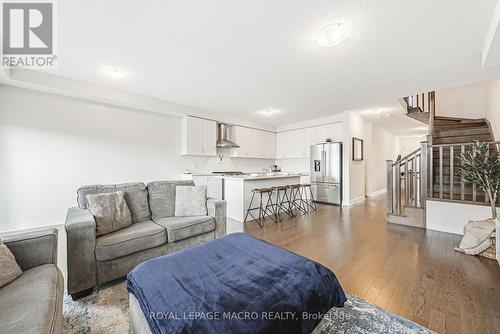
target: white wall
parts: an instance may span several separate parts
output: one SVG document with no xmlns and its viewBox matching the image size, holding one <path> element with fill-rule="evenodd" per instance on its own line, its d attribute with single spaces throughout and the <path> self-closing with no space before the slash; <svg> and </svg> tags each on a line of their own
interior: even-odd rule
<svg viewBox="0 0 500 334">
<path fill-rule="evenodd" d="M 500 140 L 500 79 L 496 79 L 442 90 L 436 92 L 436 114 L 439 116 L 455 117 L 472 118 L 486 118 L 490 121 L 496 140 Z"/>
<path fill-rule="evenodd" d="M 495 138 L 495 140 L 500 141 L 500 79 L 492 80 L 488 87 L 486 96 L 487 100 L 486 109 L 486 117 L 490 122 Z"/>
<path fill-rule="evenodd" d="M 472 220 L 483 220 L 491 218 L 491 210 L 490 206 L 484 206 L 463 204 L 428 200 L 426 203 L 426 228 L 433 230 L 463 235 L 463 228 L 466 223 Z"/>
<path fill-rule="evenodd" d="M 477 83 L 449 88 L 436 91 L 436 115 L 440 116 L 477 119 L 485 117 L 486 104 L 486 90 L 490 83 L 489 80 Z"/>
<path fill-rule="evenodd" d="M 67 207 L 76 205 L 76 189 L 83 184 L 146 181 L 165 179 L 178 179 L 186 168 L 203 171 L 222 170 L 238 170 L 251 171 L 272 166 L 274 160 L 244 159 L 231 159 L 226 157 L 224 165 L 216 164 L 216 158 L 186 157 L 180 155 L 181 138 L 179 117 L 134 111 L 86 102 L 70 98 L 6 86 L 0 86 L 0 189 L 0 229 L 15 226 L 32 226 L 63 223 Z"/>
<path fill-rule="evenodd" d="M 366 158 L 366 172 L 366 195 L 370 197 L 378 195 L 386 190 L 386 160 L 396 160 L 399 150 L 399 142 L 398 137 L 371 123 L 366 124 L 367 139 L 365 152 Z"/>
<path fill-rule="evenodd" d="M 343 113 L 344 125 L 344 200 L 346 205 L 351 205 L 357 202 L 364 200 L 366 194 L 365 187 L 365 164 L 366 158 L 362 161 L 352 161 L 352 138 L 355 137 L 364 140 L 364 151 L 366 156 L 367 121 L 357 113 L 347 111 Z"/>
</svg>

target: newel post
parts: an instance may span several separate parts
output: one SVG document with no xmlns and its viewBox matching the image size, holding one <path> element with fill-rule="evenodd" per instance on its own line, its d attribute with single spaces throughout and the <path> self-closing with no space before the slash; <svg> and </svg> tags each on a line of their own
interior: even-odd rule
<svg viewBox="0 0 500 334">
<path fill-rule="evenodd" d="M 421 145 L 420 174 L 421 178 L 420 182 L 421 188 L 420 190 L 421 198 L 420 202 L 422 207 L 425 208 L 426 203 L 426 199 L 428 196 L 428 183 L 429 161 L 429 143 L 426 141 L 422 141 Z"/>
<path fill-rule="evenodd" d="M 391 160 L 386 160 L 386 169 L 387 191 L 387 215 L 392 215 L 393 213 L 393 182 L 394 178 L 393 173 L 393 161 Z"/>
</svg>

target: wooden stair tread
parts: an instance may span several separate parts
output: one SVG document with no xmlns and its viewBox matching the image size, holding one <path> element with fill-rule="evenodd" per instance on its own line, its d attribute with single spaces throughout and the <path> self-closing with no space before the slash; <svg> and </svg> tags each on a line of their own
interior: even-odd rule
<svg viewBox="0 0 500 334">
<path fill-rule="evenodd" d="M 440 137 L 433 139 L 433 143 L 437 145 L 442 144 L 450 144 L 467 143 L 472 142 L 477 140 L 486 142 L 491 141 L 491 136 L 488 134 L 484 135 L 472 135 L 468 136 L 448 137 Z"/>
<path fill-rule="evenodd" d="M 433 137 L 435 138 L 448 137 L 469 136 L 474 135 L 490 135 L 489 128 L 486 126 L 480 126 L 482 127 L 478 127 L 459 129 L 452 129 L 440 130 L 434 131 Z"/>
</svg>

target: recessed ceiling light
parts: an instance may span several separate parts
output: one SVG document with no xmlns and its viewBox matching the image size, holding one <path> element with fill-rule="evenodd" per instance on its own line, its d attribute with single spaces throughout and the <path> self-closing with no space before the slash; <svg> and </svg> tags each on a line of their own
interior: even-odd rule
<svg viewBox="0 0 500 334">
<path fill-rule="evenodd" d="M 123 71 L 119 69 L 114 67 L 109 66 L 103 68 L 102 71 L 104 74 L 113 79 L 120 79 L 125 77 L 126 75 L 127 74 Z"/>
<path fill-rule="evenodd" d="M 315 36 L 315 40 L 316 44 L 322 47 L 331 47 L 335 46 L 339 44 L 347 38 L 349 32 L 348 25 L 345 23 L 336 22 L 338 23 L 333 23 L 326 25 L 319 30 Z"/>
<path fill-rule="evenodd" d="M 272 109 L 267 109 L 265 110 L 259 112 L 259 113 L 266 116 L 271 116 L 276 113 L 278 113 L 278 110 Z"/>
</svg>

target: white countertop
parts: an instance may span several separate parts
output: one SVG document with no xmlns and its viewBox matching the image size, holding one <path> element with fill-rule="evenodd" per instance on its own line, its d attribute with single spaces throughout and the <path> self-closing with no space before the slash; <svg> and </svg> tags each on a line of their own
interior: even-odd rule
<svg viewBox="0 0 500 334">
<path fill-rule="evenodd" d="M 225 179 L 237 180 L 241 180 L 245 181 L 250 180 L 274 179 L 287 178 L 299 178 L 303 175 L 299 174 L 289 174 L 285 175 L 283 174 L 280 174 L 276 175 L 264 175 L 260 176 L 244 175 L 224 176 L 221 177 Z"/>
<path fill-rule="evenodd" d="M 245 178 L 254 178 L 258 179 L 269 178 L 281 177 L 300 176 L 309 176 L 309 172 L 292 172 L 288 173 L 286 172 L 279 172 L 278 175 L 255 176 L 251 176 L 249 172 L 245 173 L 245 175 L 235 175 L 231 176 L 231 175 L 224 176 L 220 174 L 215 174 L 211 172 L 192 172 L 190 173 L 185 173 L 182 175 L 189 176 L 211 176 L 215 177 L 234 178 L 242 179 Z"/>
</svg>

